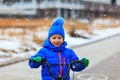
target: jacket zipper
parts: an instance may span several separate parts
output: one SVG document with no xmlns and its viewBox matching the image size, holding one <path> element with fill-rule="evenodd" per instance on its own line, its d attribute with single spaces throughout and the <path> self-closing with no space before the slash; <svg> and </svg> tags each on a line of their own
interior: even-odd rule
<svg viewBox="0 0 120 80">
<path fill-rule="evenodd" d="M 60 76 L 62 76 L 62 61 L 60 52 L 58 52 L 59 61 L 60 67 Z"/>
</svg>

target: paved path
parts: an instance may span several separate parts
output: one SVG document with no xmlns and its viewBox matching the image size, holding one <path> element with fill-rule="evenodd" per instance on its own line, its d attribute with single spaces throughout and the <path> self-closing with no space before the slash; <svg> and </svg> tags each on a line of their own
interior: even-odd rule
<svg viewBox="0 0 120 80">
<path fill-rule="evenodd" d="M 95 74 L 100 75 L 98 74 L 102 75 L 106 75 L 104 76 L 108 77 L 108 80 L 120 80 L 120 52 L 118 53 L 117 53 L 114 55 L 102 61 L 98 64 L 92 67 L 87 70 L 86 70 L 82 73 L 77 75 L 78 77 L 82 75 L 86 75 L 86 73 L 90 73 L 91 76 L 91 74 Z"/>
<path fill-rule="evenodd" d="M 108 77 L 108 80 L 120 80 L 120 61 L 119 63 L 120 59 L 120 35 L 117 36 L 113 37 L 112 37 L 108 39 L 98 42 L 96 42 L 96 43 L 83 46 L 73 49 L 77 52 L 79 52 L 79 54 L 77 54 L 81 57 L 82 56 L 87 56 L 90 60 L 90 64 L 88 68 L 84 71 L 80 73 L 77 74 L 77 76 L 80 76 L 84 74 L 91 74 L 104 75 Z M 99 80 L 97 79 L 92 79 L 95 80 Z M 82 79 L 77 79 L 80 80 Z"/>
<path fill-rule="evenodd" d="M 75 48 L 74 49 L 74 50 L 78 55 L 80 58 L 86 56 L 84 57 L 88 57 L 90 59 L 90 63 L 89 68 L 92 67 L 92 66 L 97 64 L 103 60 L 119 52 L 120 52 L 120 35 L 116 35 L 116 36 L 103 40 L 99 42 L 95 42 L 95 43 L 82 46 Z"/>
<path fill-rule="evenodd" d="M 40 77 L 39 69 L 33 69 L 29 68 L 28 63 L 28 61 L 24 61 L 22 62 L 21 62 L 10 65 L 3 67 L 0 68 L 0 80 L 41 80 Z"/>
<path fill-rule="evenodd" d="M 90 64 L 89 67 L 86 70 L 80 73 L 77 73 L 77 75 L 81 75 L 82 73 L 88 73 L 88 72 L 95 73 L 97 72 L 99 74 L 99 70 L 102 72 L 101 74 L 103 74 L 104 72 L 106 72 L 106 74 L 105 75 L 109 76 L 111 79 L 108 80 L 120 80 L 115 77 L 118 77 L 120 73 L 120 70 L 117 70 L 118 67 L 119 67 L 119 64 L 118 63 L 114 64 L 115 66 L 118 66 L 117 68 L 115 67 L 116 68 L 116 70 L 114 70 L 114 66 L 111 66 L 111 64 L 112 63 L 111 60 L 113 60 L 114 58 L 112 56 L 116 55 L 116 57 L 119 56 L 119 52 L 120 52 L 120 42 L 119 41 L 120 41 L 120 35 L 99 42 L 95 42 L 94 44 L 84 45 L 84 46 L 79 46 L 80 47 L 74 48 L 75 53 L 76 52 L 80 58 L 85 56 L 85 57 L 88 57 L 90 59 Z M 24 61 L 24 62 L 19 62 L 20 63 L 12 64 L 12 65 L 9 65 L 5 67 L 2 67 L 0 68 L 0 80 L 42 80 L 40 79 L 39 69 L 30 69 L 29 66 L 27 64 L 28 61 Z M 113 72 L 110 72 L 111 73 L 107 72 L 107 70 L 104 70 L 105 69 L 105 63 L 104 62 L 106 61 L 107 64 L 107 61 L 108 61 L 108 64 L 107 65 L 111 66 L 110 68 L 112 68 L 112 70 L 111 71 L 113 71 Z M 114 74 L 114 71 L 118 71 L 119 74 L 116 73 L 116 76 L 113 75 L 110 75 L 112 73 Z M 104 69 L 102 69 L 100 70 L 100 67 L 104 67 Z M 118 58 L 115 59 L 116 61 L 119 61 L 117 60 Z M 98 71 L 96 71 L 97 69 L 99 69 Z M 103 64 L 103 66 L 100 65 Z M 95 68 L 96 70 L 93 69 Z M 109 75 L 107 73 L 109 73 Z M 109 60 L 110 59 L 110 60 Z M 109 67 L 108 67 L 109 68 Z"/>
</svg>

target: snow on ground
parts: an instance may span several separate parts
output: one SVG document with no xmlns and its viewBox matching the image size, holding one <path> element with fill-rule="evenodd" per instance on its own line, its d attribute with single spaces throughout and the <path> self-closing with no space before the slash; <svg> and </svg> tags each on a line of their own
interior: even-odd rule
<svg viewBox="0 0 120 80">
<path fill-rule="evenodd" d="M 2 36 L 0 36 L 1 40 L 0 38 L 0 66 L 6 65 L 9 64 L 23 60 L 28 59 L 31 55 L 36 53 L 41 47 L 42 46 L 38 45 L 32 41 L 30 36 L 24 36 L 27 37 L 30 39 L 26 41 L 22 40 L 24 41 L 20 41 L 18 37 L 11 37 L 13 38 L 6 36 L 6 39 L 2 40 Z M 67 32 L 66 34 L 65 41 L 67 41 L 68 45 L 67 47 L 71 47 L 75 46 L 82 45 L 92 42 L 108 37 L 115 35 L 120 34 L 120 27 L 116 27 L 118 28 L 109 28 L 101 30 L 93 30 L 93 34 L 91 35 L 85 32 L 86 31 L 79 30 L 75 31 L 78 33 L 88 37 L 88 39 L 77 37 L 70 37 L 70 36 Z M 47 32 L 43 32 L 45 33 L 43 34 L 39 33 L 36 33 L 40 36 L 43 36 L 44 38 L 44 34 L 46 35 L 47 35 Z M 101 21 L 105 23 L 105 22 L 101 20 Z M 110 22 L 108 21 L 107 21 L 108 23 Z M 95 22 L 94 24 L 96 24 Z"/>
<path fill-rule="evenodd" d="M 73 37 L 75 38 L 68 36 L 70 35 L 66 34 L 66 40 L 68 43 L 68 47 L 76 46 L 81 45 L 82 45 L 96 41 L 102 39 L 113 36 L 114 35 L 120 34 L 120 28 L 108 28 L 110 29 L 100 30 L 94 30 L 93 33 L 95 34 L 91 35 L 85 33 L 82 35 L 86 35 L 89 39 L 78 38 L 80 37 L 77 38 Z"/>
</svg>

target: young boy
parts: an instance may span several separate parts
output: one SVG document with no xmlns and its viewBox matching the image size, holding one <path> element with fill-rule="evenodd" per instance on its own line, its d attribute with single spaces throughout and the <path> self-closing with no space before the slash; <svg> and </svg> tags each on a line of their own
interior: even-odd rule
<svg viewBox="0 0 120 80">
<path fill-rule="evenodd" d="M 58 17 L 53 23 L 50 29 L 49 30 L 48 34 L 48 38 L 44 41 L 43 48 L 40 49 L 35 55 L 31 56 L 30 60 L 29 61 L 29 66 L 32 68 L 38 68 L 41 64 L 42 66 L 42 71 L 41 69 L 42 76 L 42 80 L 54 80 L 54 78 L 50 76 L 48 69 L 44 63 L 42 62 L 42 58 L 45 58 L 50 64 L 50 66 L 54 75 L 59 76 L 64 76 L 66 73 L 68 68 L 68 64 L 72 61 L 77 60 L 79 59 L 75 53 L 72 49 L 66 48 L 67 44 L 67 42 L 63 40 L 65 40 L 65 35 L 63 27 L 64 21 L 64 19 L 60 17 Z M 79 64 L 79 69 L 75 69 L 75 70 L 72 68 L 73 71 L 81 71 L 87 67 L 89 63 L 89 60 L 85 58 L 81 59 L 81 64 Z M 70 80 L 70 76 L 69 76 L 64 80 Z"/>
</svg>

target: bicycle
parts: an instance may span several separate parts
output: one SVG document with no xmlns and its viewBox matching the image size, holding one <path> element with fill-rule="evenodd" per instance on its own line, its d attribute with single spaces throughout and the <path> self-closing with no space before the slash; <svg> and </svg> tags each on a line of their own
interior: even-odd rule
<svg viewBox="0 0 120 80">
<path fill-rule="evenodd" d="M 81 65 L 81 60 L 75 60 L 69 63 L 68 65 L 68 69 L 65 75 L 63 76 L 55 76 L 52 72 L 50 65 L 44 57 L 42 60 L 43 64 L 45 64 L 48 68 L 51 78 L 52 77 L 56 80 L 65 80 L 68 76 L 70 72 L 70 68 L 74 69 L 77 68 L 75 69 L 79 68 L 78 64 L 80 63 Z M 71 64 L 76 64 L 74 66 Z"/>
</svg>

